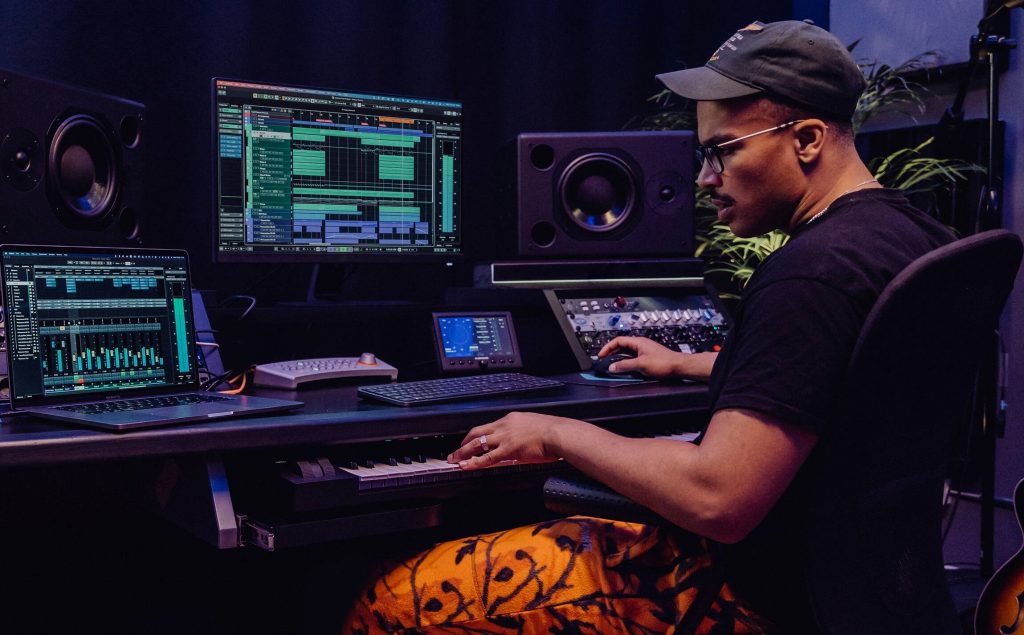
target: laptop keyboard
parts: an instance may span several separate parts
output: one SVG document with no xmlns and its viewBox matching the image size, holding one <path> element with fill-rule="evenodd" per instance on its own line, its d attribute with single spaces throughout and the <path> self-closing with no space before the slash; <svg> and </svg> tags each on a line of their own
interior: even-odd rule
<svg viewBox="0 0 1024 635">
<path fill-rule="evenodd" d="M 406 406 L 429 404 L 441 402 L 498 396 L 552 389 L 564 386 L 563 382 L 519 373 L 499 373 L 495 374 L 445 378 L 408 382 L 362 386 L 358 388 L 358 396 L 397 405 Z"/>
<path fill-rule="evenodd" d="M 95 414 L 152 409 L 202 403 L 211 403 L 231 400 L 231 398 L 212 394 L 208 395 L 202 394 L 186 394 L 155 397 L 115 400 L 86 404 L 64 406 L 55 408 L 64 411 L 87 414 Z"/>
</svg>

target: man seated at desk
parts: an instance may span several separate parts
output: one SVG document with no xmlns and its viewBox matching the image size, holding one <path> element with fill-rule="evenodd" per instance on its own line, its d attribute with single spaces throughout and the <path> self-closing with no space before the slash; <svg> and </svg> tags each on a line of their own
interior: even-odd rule
<svg viewBox="0 0 1024 635">
<path fill-rule="evenodd" d="M 589 632 L 810 633 L 826 631 L 808 587 L 806 535 L 809 490 L 830 486 L 817 481 L 822 439 L 838 421 L 834 408 L 854 343 L 870 309 L 885 285 L 912 260 L 953 239 L 947 230 L 875 180 L 854 149 L 851 118 L 866 81 L 844 46 L 826 31 L 804 22 L 789 21 L 745 26 L 719 48 L 705 66 L 658 76 L 671 90 L 696 101 L 701 166 L 696 184 L 710 190 L 720 218 L 737 236 L 756 236 L 779 228 L 792 239 L 759 268 L 745 292 L 722 353 L 676 354 L 648 340 L 625 337 L 610 342 L 600 354 L 632 350 L 636 359 L 618 362 L 618 370 L 640 370 L 651 377 L 685 377 L 709 380 L 712 416 L 698 444 L 623 437 L 582 421 L 516 412 L 470 431 L 449 459 L 467 469 L 484 468 L 500 461 L 541 462 L 560 458 L 669 520 L 672 528 L 577 517 L 442 544 L 402 563 L 370 584 L 349 616 L 346 633 L 413 632 Z M 927 609 L 919 632 L 957 632 L 946 597 Z M 848 631 L 859 615 L 834 616 Z M 868 598 L 857 598 L 868 612 L 882 610 Z M 697 600 L 698 586 L 711 591 Z M 886 621 L 875 613 L 866 622 Z M 705 584 L 720 574 L 722 584 Z"/>
</svg>

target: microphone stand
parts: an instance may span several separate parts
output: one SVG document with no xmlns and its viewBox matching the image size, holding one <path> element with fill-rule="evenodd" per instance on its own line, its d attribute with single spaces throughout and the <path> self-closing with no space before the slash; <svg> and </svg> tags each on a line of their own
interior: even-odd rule
<svg viewBox="0 0 1024 635">
<path fill-rule="evenodd" d="M 978 33 L 971 38 L 968 68 L 952 106 L 946 109 L 938 126 L 937 137 L 948 141 L 956 138 L 964 117 L 963 106 L 971 81 L 980 62 L 987 66 L 987 148 L 985 180 L 986 186 L 980 197 L 973 227 L 974 233 L 1001 227 L 1003 223 L 1002 208 L 1003 175 L 1001 158 L 997 152 L 997 132 L 999 125 L 999 70 L 1003 56 L 1016 47 L 1016 40 L 1004 36 L 991 34 L 993 20 L 1004 11 L 1024 5 L 1024 0 L 1010 0 L 1000 4 L 978 23 Z M 999 371 L 1002 354 L 998 335 L 994 334 L 990 347 L 982 364 L 977 389 L 981 399 L 982 460 L 983 464 L 980 498 L 981 527 L 980 572 L 982 579 L 989 579 L 993 573 L 996 440 L 1005 433 L 1006 404 L 1003 399 L 1005 379 Z"/>
</svg>

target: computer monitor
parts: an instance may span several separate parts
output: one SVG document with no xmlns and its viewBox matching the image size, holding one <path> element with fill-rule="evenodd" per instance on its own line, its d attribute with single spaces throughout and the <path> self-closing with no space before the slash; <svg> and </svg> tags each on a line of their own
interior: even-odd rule
<svg viewBox="0 0 1024 635">
<path fill-rule="evenodd" d="M 462 105 L 459 101 L 409 97 L 216 78 L 212 79 L 215 236 L 215 260 L 222 262 L 330 262 L 452 260 L 462 253 L 461 181 Z"/>
</svg>

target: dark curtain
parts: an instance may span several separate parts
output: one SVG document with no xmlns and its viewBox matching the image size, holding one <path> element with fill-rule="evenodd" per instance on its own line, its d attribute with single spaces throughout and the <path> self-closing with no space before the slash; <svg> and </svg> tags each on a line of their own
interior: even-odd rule
<svg viewBox="0 0 1024 635">
<path fill-rule="evenodd" d="M 660 90 L 654 74 L 700 63 L 735 29 L 752 20 L 788 19 L 794 5 L 788 1 L 685 2 L 678 0 L 493 0 L 354 0 L 275 2 L 233 0 L 45 1 L 7 1 L 0 8 L 0 67 L 141 101 L 147 106 L 144 143 L 148 183 L 141 218 L 145 245 L 183 247 L 191 251 L 197 285 L 226 292 L 296 288 L 296 280 L 308 274 L 309 265 L 213 266 L 210 125 L 210 78 L 216 76 L 463 100 L 465 104 L 464 193 L 466 261 L 458 270 L 495 258 L 495 215 L 500 207 L 492 165 L 495 151 L 521 131 L 617 130 L 649 105 L 646 99 Z M 399 277 L 410 281 L 388 287 L 394 295 L 432 290 L 417 275 L 448 284 L 459 274 L 421 267 Z M 356 290 L 380 290 L 381 268 L 364 264 L 346 283 Z"/>
</svg>

